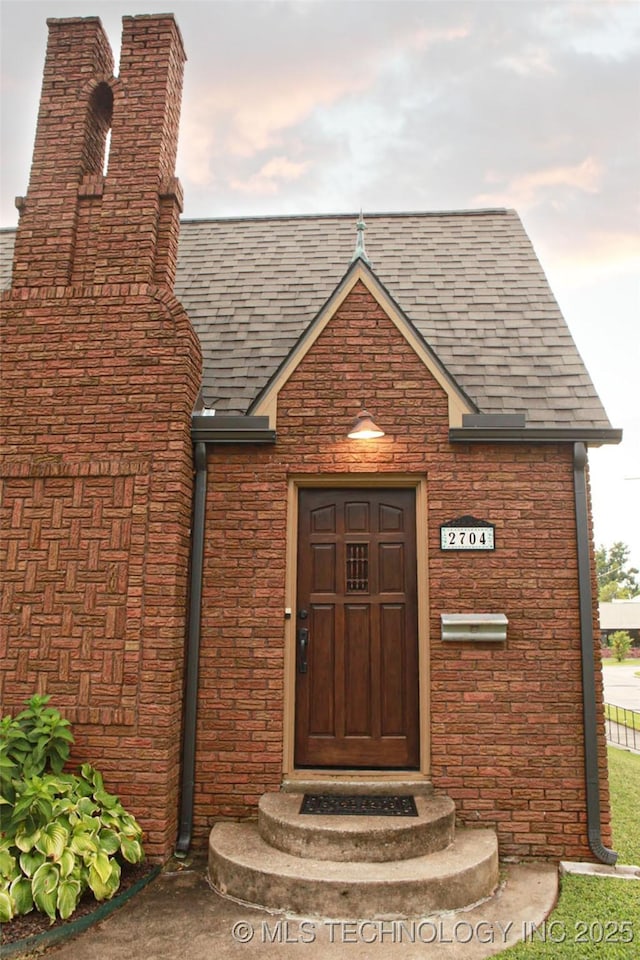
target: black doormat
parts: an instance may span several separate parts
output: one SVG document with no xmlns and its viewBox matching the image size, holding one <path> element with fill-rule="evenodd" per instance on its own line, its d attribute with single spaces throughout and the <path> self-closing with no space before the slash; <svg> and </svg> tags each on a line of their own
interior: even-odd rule
<svg viewBox="0 0 640 960">
<path fill-rule="evenodd" d="M 386 795 L 349 795 L 305 794 L 300 809 L 300 814 L 333 815 L 384 816 L 396 817 L 419 816 L 414 798 L 410 796 Z"/>
</svg>

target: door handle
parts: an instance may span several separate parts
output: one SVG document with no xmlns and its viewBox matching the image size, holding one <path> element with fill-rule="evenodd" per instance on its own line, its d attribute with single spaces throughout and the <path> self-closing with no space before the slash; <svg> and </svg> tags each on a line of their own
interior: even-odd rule
<svg viewBox="0 0 640 960">
<path fill-rule="evenodd" d="M 303 627 L 297 629 L 298 667 L 298 673 L 302 674 L 306 674 L 308 670 L 307 654 L 309 638 L 309 630 Z"/>
</svg>

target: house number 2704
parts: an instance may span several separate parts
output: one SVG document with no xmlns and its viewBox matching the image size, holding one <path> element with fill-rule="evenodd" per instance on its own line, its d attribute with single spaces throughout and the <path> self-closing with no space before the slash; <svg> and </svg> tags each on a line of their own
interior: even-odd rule
<svg viewBox="0 0 640 960">
<path fill-rule="evenodd" d="M 485 527 L 441 527 L 441 550 L 495 550 L 494 535 L 494 530 L 492 526 Z"/>
</svg>

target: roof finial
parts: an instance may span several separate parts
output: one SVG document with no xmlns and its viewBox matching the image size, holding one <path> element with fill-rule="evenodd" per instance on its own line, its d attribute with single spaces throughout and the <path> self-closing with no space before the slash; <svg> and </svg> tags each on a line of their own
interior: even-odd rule
<svg viewBox="0 0 640 960">
<path fill-rule="evenodd" d="M 356 245 L 354 254 L 352 258 L 352 262 L 358 259 L 361 259 L 371 267 L 371 262 L 366 252 L 365 246 L 364 233 L 366 229 L 366 224 L 363 218 L 363 213 L 361 208 L 359 219 L 356 224 L 357 234 Z"/>
</svg>

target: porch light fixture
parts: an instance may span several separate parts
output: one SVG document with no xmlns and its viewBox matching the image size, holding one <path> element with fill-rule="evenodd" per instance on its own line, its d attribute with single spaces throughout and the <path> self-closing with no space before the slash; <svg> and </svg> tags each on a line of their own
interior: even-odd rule
<svg viewBox="0 0 640 960">
<path fill-rule="evenodd" d="M 349 439 L 363 440 L 380 438 L 386 434 L 374 421 L 370 414 L 366 409 L 362 409 L 354 421 L 352 428 L 348 434 Z"/>
</svg>

